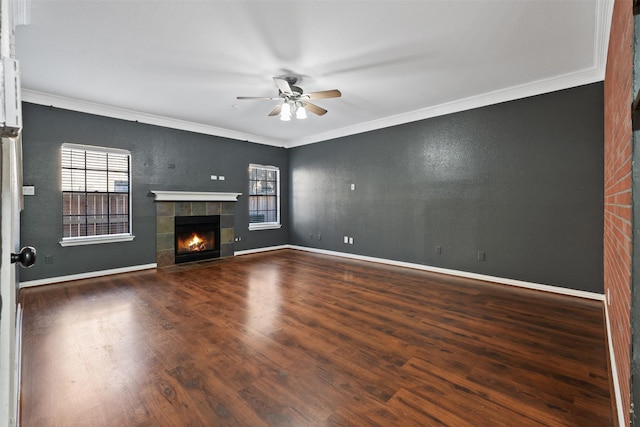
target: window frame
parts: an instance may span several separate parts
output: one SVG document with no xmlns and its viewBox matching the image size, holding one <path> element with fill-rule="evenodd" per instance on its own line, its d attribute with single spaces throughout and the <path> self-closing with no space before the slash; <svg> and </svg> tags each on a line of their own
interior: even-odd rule
<svg viewBox="0 0 640 427">
<path fill-rule="evenodd" d="M 281 220 L 281 179 L 280 168 L 276 166 L 250 163 L 248 169 L 248 185 L 249 189 L 248 194 L 248 203 L 249 225 L 248 229 L 251 231 L 273 229 L 278 229 L 282 227 Z M 255 196 L 251 194 L 251 173 L 252 169 L 262 169 L 276 172 L 276 221 L 268 222 L 251 222 L 251 198 Z"/>
<path fill-rule="evenodd" d="M 106 234 L 86 236 L 62 237 L 59 243 L 62 247 L 109 243 L 118 242 L 132 241 L 135 237 L 133 233 L 132 194 L 132 179 L 133 173 L 132 169 L 131 152 L 128 150 L 109 147 L 95 146 L 71 143 L 62 143 L 60 150 L 60 160 L 59 167 L 61 179 L 60 185 L 61 197 L 66 192 L 62 187 L 62 172 L 63 174 L 62 156 L 63 150 L 78 150 L 103 154 L 116 154 L 128 156 L 128 233 Z M 63 205 L 61 212 L 63 219 L 65 214 Z"/>
</svg>

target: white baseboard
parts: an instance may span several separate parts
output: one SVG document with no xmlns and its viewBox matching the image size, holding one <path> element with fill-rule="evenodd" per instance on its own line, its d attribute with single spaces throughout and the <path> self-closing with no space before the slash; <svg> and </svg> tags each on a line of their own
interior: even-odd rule
<svg viewBox="0 0 640 427">
<path fill-rule="evenodd" d="M 38 286 L 69 281 L 91 278 L 99 277 L 108 275 L 132 272 L 155 268 L 158 266 L 155 262 L 150 264 L 140 265 L 104 270 L 90 272 L 71 275 L 54 277 L 21 282 L 18 284 L 20 289 L 28 287 Z"/>
<path fill-rule="evenodd" d="M 236 251 L 234 255 L 238 256 L 284 249 L 292 249 L 377 263 L 415 269 L 461 277 L 507 285 L 577 297 L 601 301 L 605 302 L 605 295 L 601 294 L 567 288 L 512 279 L 442 268 L 419 264 L 353 254 L 294 245 L 285 244 L 276 246 L 258 248 L 240 251 Z M 19 283 L 19 288 L 23 288 L 103 276 L 107 275 L 138 271 L 157 267 L 156 263 L 97 271 L 65 276 L 60 276 L 23 282 Z"/>
<path fill-rule="evenodd" d="M 611 374 L 613 382 L 617 416 L 619 427 L 625 427 L 624 420 L 624 412 L 622 406 L 621 392 L 620 385 L 618 378 L 617 366 L 612 339 L 612 333 L 609 314 L 608 305 L 605 300 L 604 305 L 607 339 L 607 346 L 609 354 L 611 370 L 610 374 Z"/>
<path fill-rule="evenodd" d="M 523 281 L 462 271 L 442 268 L 425 265 L 392 260 L 326 250 L 293 245 L 287 245 L 288 248 L 340 257 L 379 263 L 396 266 L 409 268 L 467 278 L 501 284 L 554 293 L 601 301 L 605 300 L 605 295 L 592 292 L 583 291 L 562 287 Z"/>
<path fill-rule="evenodd" d="M 283 245 L 267 247 L 251 249 L 248 250 L 236 251 L 234 253 L 235 256 L 245 255 L 249 254 L 265 252 L 270 251 L 284 249 L 288 249 L 293 248 L 292 246 L 287 244 L 288 245 Z"/>
<path fill-rule="evenodd" d="M 13 397 L 15 404 L 15 411 L 14 415 L 16 422 L 15 426 L 20 426 L 21 388 L 21 379 L 22 357 L 22 309 L 21 304 L 17 304 L 16 313 L 16 323 L 15 334 L 16 338 L 15 343 L 15 375 L 15 394 Z"/>
</svg>

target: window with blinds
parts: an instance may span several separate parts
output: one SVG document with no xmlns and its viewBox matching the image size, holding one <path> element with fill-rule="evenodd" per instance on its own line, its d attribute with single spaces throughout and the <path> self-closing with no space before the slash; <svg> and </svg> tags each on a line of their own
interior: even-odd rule
<svg viewBox="0 0 640 427">
<path fill-rule="evenodd" d="M 131 235 L 130 199 L 130 152 L 125 150 L 70 144 L 63 144 L 61 150 L 61 160 L 63 207 L 62 217 L 63 227 L 63 239 L 118 235 Z"/>
<path fill-rule="evenodd" d="M 249 221 L 250 229 L 269 228 L 273 228 L 280 227 L 280 193 L 279 168 L 272 166 L 267 166 L 251 164 L 249 167 Z"/>
</svg>

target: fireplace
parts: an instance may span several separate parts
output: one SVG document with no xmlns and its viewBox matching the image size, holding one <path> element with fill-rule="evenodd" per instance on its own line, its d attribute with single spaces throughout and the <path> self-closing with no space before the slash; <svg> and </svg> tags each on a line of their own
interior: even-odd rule
<svg viewBox="0 0 640 427">
<path fill-rule="evenodd" d="M 213 192 L 167 191 L 154 190 L 150 191 L 155 196 L 156 214 L 156 261 L 158 267 L 176 265 L 176 235 L 175 231 L 176 217 L 219 216 L 219 225 L 214 233 L 214 237 L 217 241 L 213 254 L 217 248 L 217 256 L 221 258 L 234 256 L 235 246 L 234 241 L 235 231 L 234 226 L 235 222 L 234 218 L 237 199 L 242 193 Z M 181 257 L 181 262 L 187 262 L 182 259 L 202 259 L 204 254 L 195 254 L 194 257 Z M 206 252 L 206 256 L 212 255 L 212 252 Z"/>
<path fill-rule="evenodd" d="M 175 238 L 175 262 L 176 264 L 220 257 L 220 215 L 208 215 L 204 216 L 175 216 L 175 230 L 174 234 Z"/>
</svg>

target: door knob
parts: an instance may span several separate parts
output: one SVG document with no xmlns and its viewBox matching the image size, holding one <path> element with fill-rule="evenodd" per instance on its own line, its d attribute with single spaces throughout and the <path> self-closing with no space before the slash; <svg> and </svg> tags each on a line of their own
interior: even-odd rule
<svg viewBox="0 0 640 427">
<path fill-rule="evenodd" d="M 11 263 L 19 262 L 23 268 L 27 268 L 32 266 L 36 260 L 36 249 L 30 246 L 27 246 L 22 248 L 19 254 L 11 253 Z"/>
</svg>

